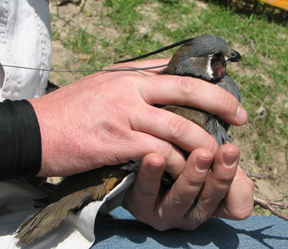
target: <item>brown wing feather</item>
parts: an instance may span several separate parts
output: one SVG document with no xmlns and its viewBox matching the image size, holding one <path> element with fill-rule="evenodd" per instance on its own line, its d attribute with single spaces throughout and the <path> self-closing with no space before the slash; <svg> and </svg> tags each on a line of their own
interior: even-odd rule
<svg viewBox="0 0 288 249">
<path fill-rule="evenodd" d="M 16 237 L 19 239 L 20 243 L 26 245 L 40 238 L 55 228 L 71 213 L 76 213 L 91 202 L 94 201 L 101 200 L 115 187 L 120 183 L 129 172 L 121 170 L 120 167 L 114 166 L 105 166 L 105 167 L 80 174 L 67 177 L 59 184 L 48 202 L 48 205 L 36 213 L 33 217 L 22 224 Z"/>
</svg>

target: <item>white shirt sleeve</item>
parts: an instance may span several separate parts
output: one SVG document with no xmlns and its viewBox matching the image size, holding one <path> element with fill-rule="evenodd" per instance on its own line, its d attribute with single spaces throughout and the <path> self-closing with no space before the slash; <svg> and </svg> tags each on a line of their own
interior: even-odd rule
<svg viewBox="0 0 288 249">
<path fill-rule="evenodd" d="M 46 89 L 49 73 L 47 72 L 21 69 L 6 67 L 3 65 L 12 65 L 37 68 L 49 69 L 50 65 L 51 44 L 50 33 L 50 16 L 47 0 L 0 0 L 0 101 L 7 99 L 27 99 L 37 97 L 43 95 Z M 101 201 L 97 202 L 93 202 L 88 205 L 76 215 L 69 215 L 60 225 L 60 226 L 33 244 L 24 247 L 27 249 L 56 248 L 60 249 L 73 248 L 89 248 L 92 244 L 94 240 L 94 222 L 97 214 L 106 213 L 121 205 L 125 192 L 134 182 L 135 174 L 131 173 L 114 189 Z M 22 222 L 32 216 L 36 211 L 33 205 L 35 199 L 40 199 L 46 196 L 46 194 L 28 185 L 15 179 L 0 182 L 0 242 L 1 248 L 22 248 L 15 237 L 17 228 L 21 225 Z"/>
<path fill-rule="evenodd" d="M 47 86 L 49 72 L 33 70 L 21 69 L 6 67 L 1 65 L 11 65 L 38 68 L 50 69 L 51 44 L 50 27 L 50 15 L 47 0 L 0 0 L 0 89 L 0 101 L 7 99 L 27 99 L 37 97 L 43 95 Z"/>
</svg>

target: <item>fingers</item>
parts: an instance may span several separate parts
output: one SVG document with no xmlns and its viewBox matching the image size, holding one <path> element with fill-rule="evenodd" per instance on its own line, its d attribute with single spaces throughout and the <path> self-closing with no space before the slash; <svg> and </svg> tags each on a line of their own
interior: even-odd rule
<svg viewBox="0 0 288 249">
<path fill-rule="evenodd" d="M 236 173 L 240 156 L 240 152 L 238 147 L 232 144 L 227 144 L 220 147 L 215 156 L 212 170 L 210 170 L 206 178 L 204 186 L 199 197 L 199 201 L 198 205 L 200 205 L 200 210 L 205 210 L 204 219 L 205 220 L 214 215 L 215 211 L 218 207 L 220 202 L 223 200 L 231 186 L 233 180 Z M 195 215 L 191 209 L 192 213 L 190 214 L 188 213 L 187 215 L 192 215 L 191 218 L 194 219 Z M 186 221 L 185 227 L 189 228 L 192 226 Z M 198 225 L 200 225 L 202 221 L 200 221 Z"/>
<path fill-rule="evenodd" d="M 163 196 L 159 196 L 159 188 L 162 174 L 164 169 L 165 161 L 163 157 L 158 154 L 150 154 L 144 158 L 133 187 L 127 192 L 123 205 L 126 208 L 139 220 L 148 224 L 159 230 L 165 230 L 174 227 L 180 227 L 182 228 L 184 217 L 187 212 L 193 204 L 205 180 L 209 168 L 213 159 L 213 155 L 210 151 L 203 149 L 196 149 L 189 157 L 185 168 L 170 190 Z"/>
<path fill-rule="evenodd" d="M 148 104 L 175 104 L 192 106 L 218 116 L 228 123 L 235 125 L 239 125 L 244 124 L 247 120 L 247 113 L 239 101 L 234 96 L 218 86 L 206 82 L 202 80 L 190 77 L 185 77 L 166 75 L 156 75 L 164 69 L 162 68 L 158 68 L 156 69 L 142 70 L 133 73 L 149 76 L 149 81 L 145 80 L 145 84 L 141 85 L 141 92 Z M 157 59 L 153 60 L 148 60 L 118 64 L 111 68 L 131 68 L 155 66 L 166 64 L 170 61 L 167 59 Z"/>
<path fill-rule="evenodd" d="M 228 192 L 224 200 L 220 204 L 214 214 L 219 217 L 227 219 L 233 219 L 240 220 L 248 218 L 251 214 L 254 207 L 254 184 L 252 180 L 248 178 L 243 170 L 238 166 L 236 175 Z"/>
<path fill-rule="evenodd" d="M 214 158 L 213 168 L 208 171 L 209 166 L 213 159 L 213 155 L 206 154 L 199 154 L 196 156 L 193 151 L 191 155 L 191 162 L 188 158 L 187 164 L 183 171 L 168 193 L 163 203 L 162 214 L 166 217 L 164 223 L 161 228 L 167 229 L 175 226 L 187 230 L 193 230 L 214 214 L 220 203 L 224 198 L 230 187 L 236 172 L 240 153 L 237 146 L 230 144 L 221 146 Z M 206 165 L 199 171 L 199 158 L 206 158 L 206 160 L 210 159 L 211 161 Z M 201 149 L 196 152 L 198 153 L 209 152 Z M 174 224 L 176 219 L 179 224 Z"/>
<path fill-rule="evenodd" d="M 240 154 L 239 148 L 231 143 L 220 147 L 214 157 L 211 151 L 204 149 L 196 149 L 190 155 L 185 166 L 177 179 L 169 190 L 163 194 L 159 194 L 159 190 L 161 178 L 164 169 L 165 161 L 163 156 L 153 153 L 148 155 L 144 158 L 139 172 L 132 188 L 127 192 L 123 205 L 126 208 L 138 219 L 150 225 L 159 230 L 166 230 L 172 228 L 179 228 L 187 230 L 192 230 L 196 228 L 211 216 L 217 216 L 230 219 L 243 219 L 249 216 L 253 207 L 253 184 L 238 166 Z M 213 168 L 210 167 L 213 160 Z"/>
<path fill-rule="evenodd" d="M 165 75 L 159 75 L 155 76 L 151 76 L 150 81 L 142 85 L 141 92 L 147 103 L 154 104 L 168 104 L 185 105 L 200 109 L 216 115 L 220 117 L 228 123 L 235 125 L 240 125 L 245 123 L 247 119 L 247 113 L 245 110 L 236 98 L 225 90 L 215 85 L 196 78 Z"/>
<path fill-rule="evenodd" d="M 203 149 L 198 149 L 193 151 L 189 157 L 186 166 L 183 170 L 182 174 L 178 177 L 176 181 L 171 188 L 163 198 L 159 208 L 160 208 L 159 215 L 161 219 L 162 223 L 156 224 L 158 230 L 165 230 L 169 228 L 176 227 L 186 229 L 186 224 L 187 220 L 186 215 L 195 202 L 198 195 L 205 181 L 206 176 L 213 160 L 213 155 L 210 151 Z M 189 228 L 197 227 L 200 221 L 196 220 L 191 220 L 191 218 L 188 218 Z"/>
<path fill-rule="evenodd" d="M 197 148 L 204 148 L 209 150 L 214 153 L 218 150 L 218 145 L 215 139 L 202 128 L 194 123 L 184 118 L 169 111 L 164 110 L 149 106 L 140 112 L 135 112 L 131 117 L 131 127 L 133 130 L 145 132 L 169 141 L 178 146 L 185 151 L 189 152 L 189 153 Z"/>
<path fill-rule="evenodd" d="M 191 230 L 196 228 L 215 213 L 220 203 L 225 197 L 230 187 L 237 170 L 240 153 L 239 148 L 231 144 L 220 146 L 215 156 L 212 169 L 208 171 L 208 167 L 203 169 L 203 172 L 199 171 L 198 161 L 194 161 L 192 152 L 191 157 L 191 169 L 186 169 L 190 163 L 188 158 L 187 164 L 184 170 L 172 187 L 170 192 L 166 196 L 171 198 L 166 198 L 163 207 L 167 206 L 167 213 L 165 216 L 168 221 L 170 217 L 170 223 L 164 222 L 164 228 L 175 227 L 175 221 L 178 220 L 178 227 L 187 230 Z M 212 162 L 213 154 L 211 158 L 207 155 L 201 155 L 202 158 L 210 159 Z M 171 217 L 176 217 L 174 221 Z M 198 174 L 199 178 L 195 178 Z"/>
<path fill-rule="evenodd" d="M 123 207 L 127 208 L 135 217 L 143 222 L 154 219 L 154 209 L 156 205 L 159 192 L 160 184 L 162 175 L 164 171 L 165 165 L 165 161 L 164 157 L 159 154 L 151 153 L 144 157 L 140 168 L 133 186 L 126 194 L 123 203 Z"/>
<path fill-rule="evenodd" d="M 43 97 L 31 100 L 40 126 L 42 141 L 42 166 L 39 175 L 46 176 L 75 174 L 105 165 L 113 165 L 133 160 L 138 160 L 149 153 L 154 152 L 162 154 L 166 160 L 167 171 L 177 178 L 185 166 L 185 159 L 178 147 L 189 153 L 199 147 L 205 148 L 215 154 L 218 148 L 216 140 L 197 125 L 173 113 L 153 106 L 155 104 L 172 104 L 187 105 L 205 110 L 223 117 L 229 123 L 240 124 L 241 116 L 246 121 L 246 112 L 241 109 L 237 100 L 221 88 L 200 80 L 187 77 L 160 75 L 156 75 L 160 69 L 152 69 L 147 71 L 125 72 L 102 72 L 85 78 Z M 168 60 L 152 60 L 143 62 L 130 62 L 122 65 L 133 67 L 153 65 L 168 62 Z"/>
</svg>

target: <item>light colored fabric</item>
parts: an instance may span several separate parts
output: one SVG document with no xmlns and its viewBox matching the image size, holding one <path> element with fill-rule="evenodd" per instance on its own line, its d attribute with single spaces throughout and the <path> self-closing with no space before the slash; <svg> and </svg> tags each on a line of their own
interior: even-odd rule
<svg viewBox="0 0 288 249">
<path fill-rule="evenodd" d="M 100 202 L 92 202 L 76 215 L 70 214 L 60 225 L 60 226 L 36 242 L 26 246 L 20 246 L 17 239 L 15 239 L 15 232 L 22 222 L 32 216 L 37 210 L 33 206 L 34 201 L 33 200 L 45 197 L 45 194 L 33 188 L 28 185 L 16 180 L 11 180 L 3 182 L 0 186 L 0 242 L 1 248 L 13 249 L 17 248 L 34 249 L 46 249 L 50 248 L 65 249 L 77 248 L 78 249 L 87 249 L 92 245 L 95 239 L 94 232 L 95 218 L 98 213 L 107 213 L 121 205 L 125 193 L 127 189 L 134 182 L 135 174 L 131 173 L 113 190 Z"/>
<path fill-rule="evenodd" d="M 47 86 L 49 72 L 27 70 L 3 66 L 5 65 L 22 66 L 49 69 L 50 65 L 51 48 L 50 25 L 50 14 L 47 0 L 0 0 L 0 101 L 7 99 L 17 100 L 18 99 L 27 99 L 37 97 L 43 95 Z M 34 200 L 44 197 L 45 194 L 33 188 L 28 184 L 22 183 L 16 180 L 0 181 L 0 242 L 1 248 L 8 248 L 13 239 L 13 234 L 24 220 L 36 210 L 33 207 Z"/>
<path fill-rule="evenodd" d="M 48 69 L 50 68 L 51 43 L 50 30 L 50 17 L 48 4 L 48 0 L 0 0 L 0 101 L 7 99 L 17 100 L 18 99 L 28 99 L 38 97 L 44 94 L 47 86 L 49 73 L 37 70 L 30 70 L 7 67 L 3 65 L 9 65 Z M 15 232 L 22 223 L 33 215 L 38 210 L 33 207 L 34 200 L 46 197 L 46 194 L 32 187 L 28 184 L 14 179 L 0 182 L 0 242 L 1 248 L 32 248 L 42 249 L 53 248 L 75 248 L 79 249 L 84 248 L 89 248 L 92 244 L 94 240 L 94 223 L 97 213 L 107 213 L 122 203 L 122 199 L 127 188 L 133 183 L 135 175 L 132 173 L 115 189 L 101 202 L 94 202 L 87 206 L 76 216 L 70 215 L 61 223 L 59 227 L 35 243 L 24 247 L 18 244 L 18 240 L 15 237 Z"/>
<path fill-rule="evenodd" d="M 50 15 L 47 0 L 0 0 L 0 61 L 1 65 L 9 65 L 48 69 L 50 68 L 51 43 L 50 30 Z M 37 97 L 43 95 L 47 86 L 49 72 L 45 72 L 41 71 L 20 69 L 0 66 L 0 101 L 7 99 L 27 99 Z"/>
</svg>

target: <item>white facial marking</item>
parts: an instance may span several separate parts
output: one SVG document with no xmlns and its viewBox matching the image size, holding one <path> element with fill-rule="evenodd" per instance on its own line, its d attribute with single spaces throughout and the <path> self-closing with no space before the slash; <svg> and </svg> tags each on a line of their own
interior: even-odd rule
<svg viewBox="0 0 288 249">
<path fill-rule="evenodd" d="M 211 67 L 211 61 L 213 56 L 211 55 L 208 56 L 208 61 L 206 69 L 206 71 L 210 78 L 211 80 L 213 77 L 213 71 Z"/>
</svg>

